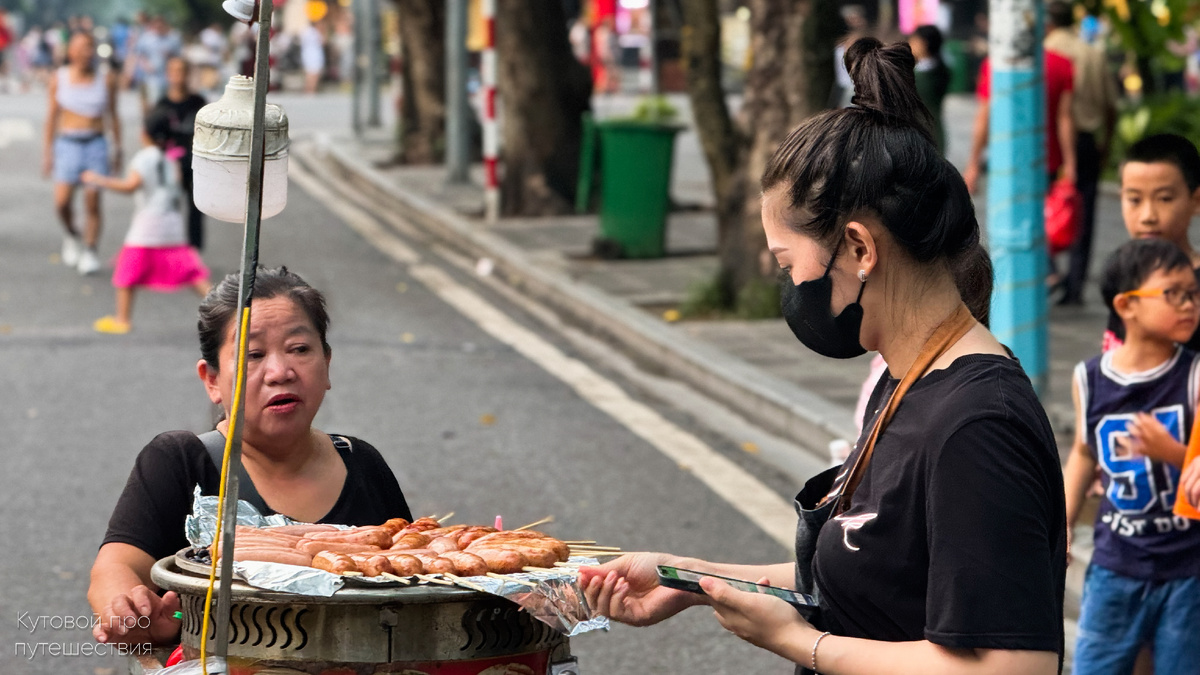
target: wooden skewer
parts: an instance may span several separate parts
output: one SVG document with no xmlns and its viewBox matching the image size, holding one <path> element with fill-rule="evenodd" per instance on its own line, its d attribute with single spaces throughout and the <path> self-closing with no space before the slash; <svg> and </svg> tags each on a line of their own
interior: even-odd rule
<svg viewBox="0 0 1200 675">
<path fill-rule="evenodd" d="M 439 517 L 436 515 L 431 515 L 429 516 L 426 517 L 432 520 L 439 521 Z"/>
<path fill-rule="evenodd" d="M 360 577 L 365 575 L 360 571 L 346 571 L 342 573 L 342 576 L 353 577 Z"/>
<path fill-rule="evenodd" d="M 553 566 L 558 567 L 576 569 L 582 566 L 582 563 L 559 562 L 555 562 Z"/>
<path fill-rule="evenodd" d="M 547 568 L 528 566 L 521 569 L 526 572 L 537 573 L 547 573 L 545 572 L 559 573 L 562 571 L 557 569 L 551 568 Z"/>
<path fill-rule="evenodd" d="M 620 551 L 621 547 L 590 545 L 573 545 L 569 546 L 571 550 L 592 551 Z"/>
<path fill-rule="evenodd" d="M 445 576 L 457 584 L 466 588 L 480 592 L 488 592 L 484 588 L 476 584 L 454 574 L 446 573 Z"/>
<path fill-rule="evenodd" d="M 555 517 L 551 515 L 546 517 L 532 523 L 516 528 L 515 531 L 519 531 L 529 529 L 535 527 L 539 525 L 550 523 L 554 521 Z"/>
<path fill-rule="evenodd" d="M 437 520 L 440 525 L 445 523 L 457 513 L 453 511 L 439 518 L 434 518 L 434 520 Z"/>
<path fill-rule="evenodd" d="M 578 553 L 580 557 L 594 557 L 615 556 L 617 557 L 625 555 L 632 555 L 636 552 L 610 551 L 587 551 Z"/>
<path fill-rule="evenodd" d="M 596 541 L 592 540 L 575 540 L 573 541 L 564 541 L 562 542 L 570 546 L 577 545 L 593 545 L 597 543 Z"/>
<path fill-rule="evenodd" d="M 488 572 L 486 576 L 493 578 L 535 588 L 539 587 L 537 583 L 505 575 L 498 574 L 493 572 Z"/>
<path fill-rule="evenodd" d="M 394 581 L 398 581 L 406 583 L 412 583 L 411 577 L 403 577 L 390 573 L 383 572 L 379 575 Z"/>
<path fill-rule="evenodd" d="M 428 575 L 422 574 L 417 574 L 416 577 L 421 580 L 426 582 L 440 585 L 451 586 L 455 585 L 453 582 Z"/>
</svg>

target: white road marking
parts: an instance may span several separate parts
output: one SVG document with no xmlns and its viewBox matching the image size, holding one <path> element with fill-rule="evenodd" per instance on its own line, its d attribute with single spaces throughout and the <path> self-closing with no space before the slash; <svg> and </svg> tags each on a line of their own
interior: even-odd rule
<svg viewBox="0 0 1200 675">
<path fill-rule="evenodd" d="M 582 398 L 620 423 L 698 479 L 786 549 L 793 548 L 796 518 L 792 505 L 742 468 L 648 406 L 631 398 L 626 392 L 579 360 L 569 357 L 552 344 L 507 316 L 476 293 L 457 282 L 440 268 L 420 262 L 420 256 L 363 210 L 350 204 L 317 181 L 305 170 L 293 164 L 289 174 L 376 248 L 408 267 L 411 275 L 439 297 L 496 339 L 506 344 L 570 387 Z"/>
<path fill-rule="evenodd" d="M 14 118 L 8 119 L 0 119 L 0 148 L 4 148 L 16 142 L 31 141 L 35 138 L 35 129 L 33 123 L 26 119 Z"/>
</svg>

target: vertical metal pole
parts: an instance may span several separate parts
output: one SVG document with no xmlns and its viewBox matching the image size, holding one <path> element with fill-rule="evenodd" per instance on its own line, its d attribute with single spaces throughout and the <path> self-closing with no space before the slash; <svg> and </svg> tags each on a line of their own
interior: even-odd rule
<svg viewBox="0 0 1200 675">
<path fill-rule="evenodd" d="M 659 32 L 659 12 L 661 8 L 662 0 L 649 0 L 648 10 L 649 22 L 649 56 L 650 78 L 650 94 L 655 95 L 661 95 L 661 90 L 658 36 Z"/>
<path fill-rule="evenodd" d="M 447 182 L 453 184 L 466 184 L 469 180 L 469 140 L 467 100 L 467 51 L 466 46 L 468 1 L 464 0 L 448 0 L 445 32 L 446 79 L 445 86 L 447 112 L 446 129 L 446 150 Z"/>
<path fill-rule="evenodd" d="M 482 154 L 485 173 L 485 220 L 489 223 L 496 223 L 499 217 L 500 201 L 498 178 L 498 151 L 499 141 L 496 117 L 496 96 L 497 58 L 495 48 L 495 16 L 496 0 L 482 0 L 481 5 L 485 36 L 485 44 L 481 57 L 481 71 L 483 102 L 483 120 L 482 124 L 483 146 Z"/>
<path fill-rule="evenodd" d="M 367 20 L 364 6 L 367 0 L 353 0 L 354 34 L 354 55 L 352 81 L 352 127 L 356 136 L 360 136 L 363 130 L 362 119 L 362 102 L 365 56 L 365 25 Z"/>
<path fill-rule="evenodd" d="M 380 73 L 382 47 L 381 42 L 381 15 L 378 0 L 367 0 L 367 7 L 368 21 L 366 26 L 367 64 L 367 76 L 368 108 L 366 125 L 371 128 L 377 128 L 381 126 L 381 110 Z"/>
<path fill-rule="evenodd" d="M 251 151 L 246 202 L 246 213 L 237 318 L 249 313 L 258 262 L 265 146 L 265 114 L 266 98 L 269 88 L 269 51 L 270 29 L 273 7 L 273 0 L 261 0 L 259 15 L 255 65 L 255 86 Z M 238 423 L 232 426 L 231 444 L 222 511 L 222 554 L 215 623 L 215 654 L 221 657 L 227 656 L 231 598 L 232 572 L 239 486 L 238 478 L 241 468 L 241 444 L 245 402 L 243 395 L 234 414 Z M 235 382 L 245 380 L 245 361 L 240 359 L 239 367 Z M 235 332 L 235 344 L 240 344 L 241 336 Z"/>
<path fill-rule="evenodd" d="M 990 0 L 989 57 L 991 73 L 987 200 L 988 237 L 995 268 L 995 287 L 991 317 L 993 333 L 1017 355 L 1038 392 L 1045 393 L 1048 382 L 1048 336 L 1045 279 L 1048 268 L 1043 219 L 1046 184 L 1045 125 L 1042 42 L 1042 3 L 1038 0 Z"/>
</svg>

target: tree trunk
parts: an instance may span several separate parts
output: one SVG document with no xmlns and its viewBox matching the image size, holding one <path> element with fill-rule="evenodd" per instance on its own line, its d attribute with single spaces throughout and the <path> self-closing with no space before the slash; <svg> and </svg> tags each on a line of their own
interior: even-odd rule
<svg viewBox="0 0 1200 675">
<path fill-rule="evenodd" d="M 502 126 L 502 149 L 501 208 L 504 215 L 552 215 L 570 212 L 573 208 L 582 136 L 582 114 L 589 109 L 592 86 L 589 70 L 573 56 L 561 3 L 542 0 L 496 0 L 497 95 L 500 99 Z"/>
<path fill-rule="evenodd" d="M 750 1 L 753 64 L 747 78 L 743 103 L 737 125 L 730 118 L 720 82 L 718 1 L 714 0 L 683 0 L 684 21 L 688 28 L 684 48 L 688 71 L 688 88 L 696 124 L 711 172 L 717 205 L 721 295 L 734 304 L 755 282 L 770 282 L 773 266 L 766 248 L 760 213 L 761 203 L 758 182 L 771 155 L 794 126 L 823 108 L 833 82 L 833 47 L 838 34 L 837 0 L 754 0 Z"/>
<path fill-rule="evenodd" d="M 446 12 L 444 0 L 395 0 L 398 14 L 401 43 L 403 97 L 400 113 L 397 154 L 396 159 L 405 164 L 434 164 L 442 161 L 445 147 L 446 106 L 445 95 L 445 32 Z"/>
</svg>

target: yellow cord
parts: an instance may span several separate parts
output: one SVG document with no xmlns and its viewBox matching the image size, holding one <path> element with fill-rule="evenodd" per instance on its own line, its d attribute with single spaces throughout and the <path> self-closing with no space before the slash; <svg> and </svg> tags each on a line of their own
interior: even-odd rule
<svg viewBox="0 0 1200 675">
<path fill-rule="evenodd" d="M 200 651 L 200 658 L 203 675 L 209 675 L 207 668 L 207 652 L 208 630 L 213 592 L 215 584 L 218 561 L 217 552 L 221 550 L 221 534 L 225 489 L 235 429 L 240 422 L 239 413 L 244 392 L 245 367 L 248 327 L 250 315 L 250 307 L 246 306 L 243 311 L 238 330 L 239 339 L 237 363 L 237 379 L 234 392 L 234 399 L 226 435 L 226 440 L 221 470 L 214 540 L 214 546 L 205 601 L 201 632 Z"/>
</svg>

